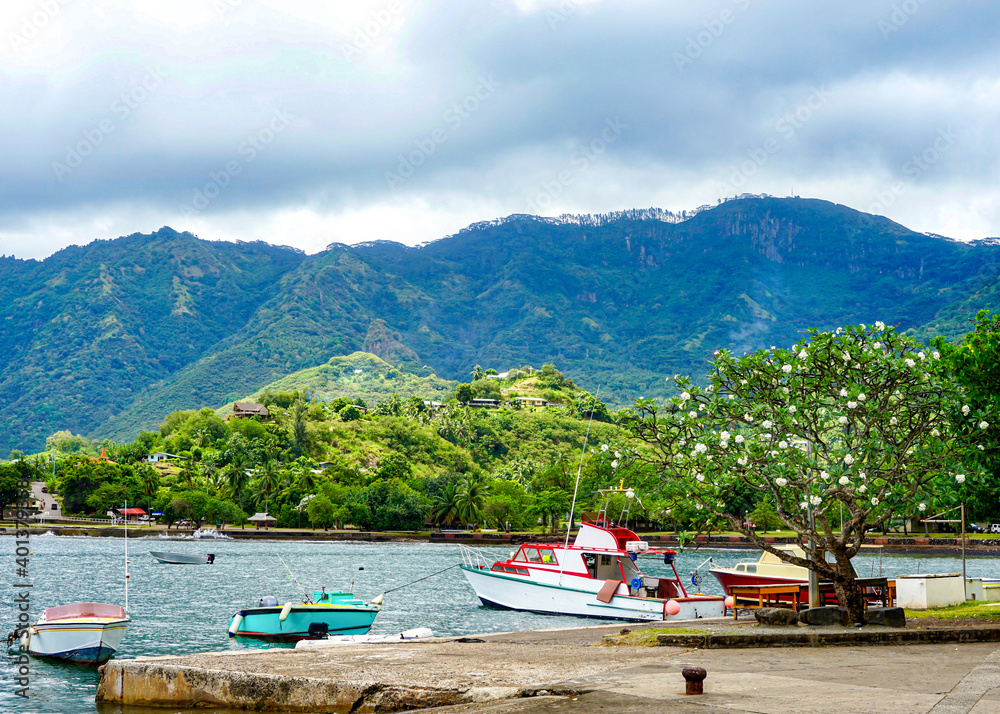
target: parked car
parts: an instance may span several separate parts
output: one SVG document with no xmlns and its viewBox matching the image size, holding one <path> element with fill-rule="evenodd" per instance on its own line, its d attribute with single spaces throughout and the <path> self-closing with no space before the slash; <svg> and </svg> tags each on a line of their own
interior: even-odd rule
<svg viewBox="0 0 1000 714">
<path fill-rule="evenodd" d="M 58 510 L 58 504 L 55 502 L 54 501 L 51 505 L 51 510 Z"/>
<path fill-rule="evenodd" d="M 48 493 L 48 489 L 47 486 L 42 486 L 41 488 L 41 492 L 44 493 Z"/>
<path fill-rule="evenodd" d="M 987 529 L 975 523 L 968 523 L 966 526 L 966 531 L 969 533 L 986 533 Z"/>
</svg>

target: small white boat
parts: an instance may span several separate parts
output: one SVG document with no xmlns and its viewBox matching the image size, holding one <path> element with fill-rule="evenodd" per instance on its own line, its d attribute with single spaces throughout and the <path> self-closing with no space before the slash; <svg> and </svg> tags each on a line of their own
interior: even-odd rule
<svg viewBox="0 0 1000 714">
<path fill-rule="evenodd" d="M 213 554 L 200 555 L 158 551 L 149 551 L 152 557 L 161 563 L 170 564 L 213 564 L 216 556 Z"/>
<path fill-rule="evenodd" d="M 215 527 L 207 526 L 209 527 L 201 527 L 192 533 L 192 537 L 195 539 L 218 539 L 233 540 L 230 536 L 218 532 Z"/>
<path fill-rule="evenodd" d="M 490 554 L 462 545 L 463 563 L 460 567 L 483 604 L 507 609 L 630 621 L 653 621 L 721 617 L 725 614 L 724 597 L 687 593 L 674 565 L 675 552 L 671 550 L 653 550 L 631 530 L 611 525 L 605 516 L 610 495 L 632 492 L 618 489 L 603 490 L 605 501 L 594 522 L 582 522 L 573 544 L 525 543 L 506 560 L 494 560 Z M 651 577 L 644 574 L 637 563 L 639 554 L 661 555 L 673 571 L 673 577 Z"/>
<path fill-rule="evenodd" d="M 121 606 L 98 603 L 75 603 L 45 609 L 42 617 L 23 631 L 20 640 L 21 647 L 31 655 L 61 660 L 86 665 L 100 665 L 112 657 L 120 644 L 130 620 Z"/>
</svg>

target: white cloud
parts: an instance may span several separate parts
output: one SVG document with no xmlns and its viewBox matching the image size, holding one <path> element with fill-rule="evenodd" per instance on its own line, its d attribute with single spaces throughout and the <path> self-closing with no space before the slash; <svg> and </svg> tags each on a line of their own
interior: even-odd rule
<svg viewBox="0 0 1000 714">
<path fill-rule="evenodd" d="M 710 2 L 499 0 L 473 7 L 457 0 L 342 2 L 255 0 L 156 2 L 53 0 L 56 11 L 40 25 L 41 2 L 14 0 L 4 16 L 4 81 L 0 86 L 0 131 L 4 138 L 0 169 L 0 252 L 44 256 L 61 245 L 170 226 L 212 237 L 254 239 L 263 227 L 279 241 L 314 250 L 329 242 L 390 237 L 410 244 L 431 239 L 478 220 L 539 208 L 542 213 L 593 212 L 656 205 L 678 211 L 742 192 L 813 196 L 880 213 L 914 229 L 966 239 L 1000 234 L 996 125 L 1000 116 L 997 35 L 1000 7 L 964 0 L 943 6 L 927 2 L 887 34 L 878 24 L 893 13 L 892 3 L 777 6 L 740 0 Z M 186 217 L 177 212 L 234 160 L 240 170 L 208 205 Z M 421 147 L 430 147 L 406 180 L 390 186 L 385 177 Z M 600 137 L 609 119 L 628 126 L 598 152 L 580 153 Z M 81 145 L 89 153 L 67 174 L 53 167 Z M 267 137 L 275 111 L 293 116 L 287 126 Z M 137 90 L 153 71 L 165 77 L 152 91 Z M 242 149 L 263 131 L 267 139 L 253 156 Z M 942 131 L 956 138 L 933 157 Z M 676 54 L 697 56 L 678 69 Z M 932 162 L 911 162 L 929 150 Z"/>
</svg>

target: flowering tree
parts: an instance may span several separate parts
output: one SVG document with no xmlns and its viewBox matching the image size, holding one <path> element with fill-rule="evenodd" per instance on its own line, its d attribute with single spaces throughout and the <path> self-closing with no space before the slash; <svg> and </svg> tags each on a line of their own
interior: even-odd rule
<svg viewBox="0 0 1000 714">
<path fill-rule="evenodd" d="M 989 476 L 980 483 L 968 482 L 961 495 L 966 502 L 966 514 L 976 518 L 1000 520 L 1000 507 L 997 490 L 1000 485 L 1000 315 L 990 315 L 989 311 L 983 310 L 976 315 L 974 330 L 956 344 L 947 343 L 941 338 L 935 338 L 935 346 L 940 350 L 943 362 L 966 391 L 968 404 L 990 424 L 983 433 L 972 463 L 980 467 Z M 959 429 L 978 429 L 978 424 L 972 425 L 963 415 L 955 427 Z"/>
<path fill-rule="evenodd" d="M 975 435 L 989 426 L 962 403 L 960 390 L 941 367 L 939 352 L 926 353 L 913 341 L 880 323 L 824 332 L 813 330 L 791 350 L 773 348 L 737 358 L 724 351 L 717 354 L 707 388 L 699 389 L 682 377 L 673 378 L 682 393 L 661 408 L 651 400 L 639 400 L 623 420 L 638 439 L 654 447 L 659 476 L 668 490 L 721 519 L 763 549 L 832 581 L 838 596 L 856 622 L 862 622 L 865 603 L 851 564 L 869 530 L 885 525 L 895 513 L 921 510 L 936 479 L 963 482 L 967 477 L 960 469 L 967 451 L 975 448 Z M 747 488 L 772 504 L 780 521 L 804 540 L 805 559 L 772 547 L 739 512 L 725 506 L 729 494 Z M 958 417 L 975 426 L 972 430 L 955 428 Z"/>
</svg>

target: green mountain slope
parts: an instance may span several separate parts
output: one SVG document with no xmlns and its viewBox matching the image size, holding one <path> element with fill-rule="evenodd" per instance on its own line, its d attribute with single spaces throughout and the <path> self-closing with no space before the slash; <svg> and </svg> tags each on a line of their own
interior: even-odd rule
<svg viewBox="0 0 1000 714">
<path fill-rule="evenodd" d="M 996 307 L 999 246 L 994 240 L 967 244 L 913 232 L 888 220 L 821 200 L 745 198 L 724 203 L 676 224 L 646 211 L 557 221 L 521 215 L 477 225 L 418 249 L 385 242 L 334 246 L 314 256 L 260 243 L 211 243 L 169 230 L 67 249 L 42 262 L 0 259 L 5 278 L 0 285 L 0 392 L 9 417 L 0 428 L 0 448 L 37 448 L 48 433 L 65 428 L 94 437 L 129 439 L 171 410 L 224 404 L 300 370 L 364 349 L 418 374 L 467 381 L 473 364 L 504 369 L 512 365 L 556 363 L 612 405 L 662 393 L 668 373 L 703 374 L 712 352 L 723 346 L 739 351 L 793 343 L 804 330 L 880 320 L 928 337 L 939 332 L 953 339 L 980 307 Z"/>
<path fill-rule="evenodd" d="M 310 394 L 324 401 L 330 401 L 339 397 L 360 398 L 370 405 L 388 400 L 394 393 L 404 400 L 412 396 L 418 396 L 425 399 L 442 401 L 453 396 L 457 382 L 440 379 L 434 375 L 418 376 L 396 367 L 373 354 L 365 352 L 356 352 L 346 356 L 334 357 L 324 364 L 294 372 L 264 386 L 248 398 L 255 399 L 263 392 L 286 392 L 297 391 Z"/>
</svg>

